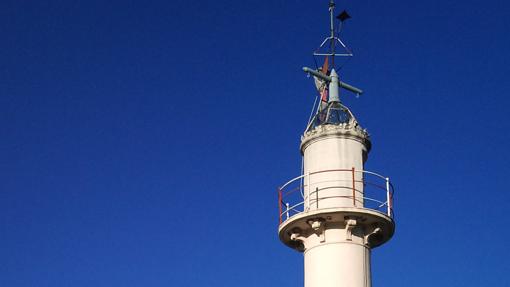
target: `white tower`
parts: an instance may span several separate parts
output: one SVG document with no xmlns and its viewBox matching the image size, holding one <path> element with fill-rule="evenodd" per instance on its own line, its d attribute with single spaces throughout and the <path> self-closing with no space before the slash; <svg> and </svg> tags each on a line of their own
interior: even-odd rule
<svg viewBox="0 0 510 287">
<path fill-rule="evenodd" d="M 335 31 L 333 19 L 334 2 L 331 0 L 329 8 L 331 21 L 330 36 L 325 39 L 313 56 L 325 58 L 323 66 L 316 69 L 304 68 L 305 72 L 313 76 L 320 95 L 320 102 L 314 109 L 315 115 L 311 118 L 301 139 L 301 153 L 303 157 L 303 173 L 280 187 L 278 191 L 280 220 L 279 225 L 279 238 L 286 245 L 304 254 L 305 287 L 371 287 L 370 253 L 372 248 L 379 246 L 388 241 L 393 235 L 395 226 L 393 219 L 392 204 L 393 188 L 388 178 L 363 169 L 371 144 L 368 133 L 359 124 L 349 109 L 340 103 L 340 87 L 360 95 L 361 90 L 340 81 L 335 68 L 334 60 L 336 56 L 349 57 L 353 55 L 337 35 L 339 29 Z M 350 16 L 344 11 L 337 17 L 340 21 L 340 26 Z M 341 53 L 334 52 L 336 44 L 345 51 Z M 327 47 L 326 53 L 320 50 Z"/>
</svg>

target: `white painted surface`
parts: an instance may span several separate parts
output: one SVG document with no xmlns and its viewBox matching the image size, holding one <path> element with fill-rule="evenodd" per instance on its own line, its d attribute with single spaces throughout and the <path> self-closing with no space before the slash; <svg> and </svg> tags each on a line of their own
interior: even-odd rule
<svg viewBox="0 0 510 287">
<path fill-rule="evenodd" d="M 362 244 L 357 244 L 342 242 L 330 243 L 319 245 L 313 248 L 306 250 L 304 254 L 305 287 L 339 287 L 343 286 L 356 287 L 366 287 L 371 286 L 370 259 L 370 249 Z"/>
<path fill-rule="evenodd" d="M 307 187 L 305 190 L 305 210 L 313 210 L 319 208 L 363 206 L 363 187 L 362 180 L 363 174 L 359 172 L 351 172 L 352 168 L 358 171 L 362 171 L 367 151 L 363 139 L 346 135 L 342 129 L 338 128 L 336 132 L 326 132 L 309 140 L 305 137 L 303 142 L 304 174 L 312 174 L 304 180 Z M 321 171 L 338 170 L 341 169 L 346 170 L 341 172 L 327 172 L 315 173 Z M 353 187 L 353 174 L 355 183 Z"/>
</svg>

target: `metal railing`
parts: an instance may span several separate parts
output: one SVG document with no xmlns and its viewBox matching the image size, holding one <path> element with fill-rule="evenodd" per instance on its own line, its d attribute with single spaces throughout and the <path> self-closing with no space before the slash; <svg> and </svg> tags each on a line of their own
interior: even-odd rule
<svg viewBox="0 0 510 287">
<path fill-rule="evenodd" d="M 389 178 L 373 172 L 364 170 L 357 170 L 353 169 L 335 169 L 312 172 L 293 178 L 287 182 L 278 189 L 279 222 L 280 224 L 292 217 L 292 216 L 313 210 L 321 210 L 321 203 L 326 200 L 345 199 L 336 202 L 342 202 L 333 207 L 351 207 L 375 210 L 393 218 L 393 198 L 394 188 Z M 336 190 L 342 192 L 335 192 L 332 193 L 327 190 Z"/>
</svg>

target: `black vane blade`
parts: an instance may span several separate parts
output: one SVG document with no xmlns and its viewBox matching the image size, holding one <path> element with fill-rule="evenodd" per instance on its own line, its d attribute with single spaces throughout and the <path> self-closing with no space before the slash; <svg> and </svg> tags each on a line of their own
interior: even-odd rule
<svg viewBox="0 0 510 287">
<path fill-rule="evenodd" d="M 344 22 L 346 20 L 351 18 L 351 17 L 347 12 L 345 9 L 344 11 L 343 11 L 337 16 L 335 17 L 338 19 L 342 22 Z"/>
</svg>

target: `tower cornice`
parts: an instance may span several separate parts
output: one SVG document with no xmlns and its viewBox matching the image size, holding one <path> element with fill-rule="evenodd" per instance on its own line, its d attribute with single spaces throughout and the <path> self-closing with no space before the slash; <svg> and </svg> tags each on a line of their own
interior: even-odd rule
<svg viewBox="0 0 510 287">
<path fill-rule="evenodd" d="M 370 136 L 366 130 L 360 127 L 356 120 L 349 123 L 343 123 L 336 125 L 322 125 L 318 126 L 313 129 L 306 132 L 301 136 L 301 143 L 300 148 L 302 155 L 305 149 L 311 144 L 318 141 L 328 138 L 334 137 L 357 141 L 361 143 L 365 146 L 366 151 L 367 155 L 371 148 Z"/>
</svg>

